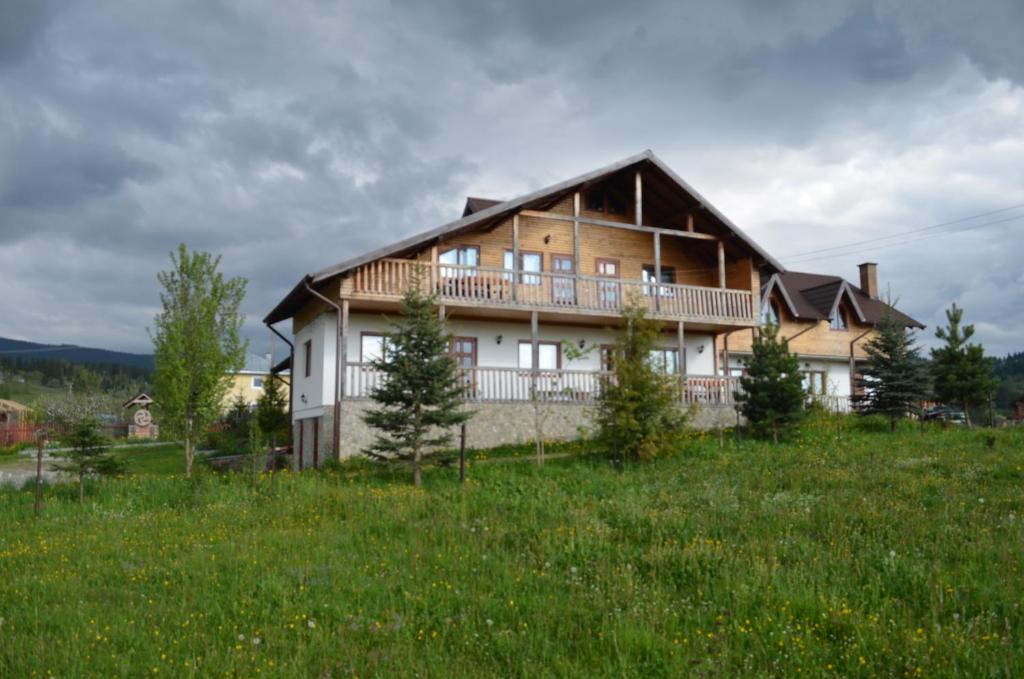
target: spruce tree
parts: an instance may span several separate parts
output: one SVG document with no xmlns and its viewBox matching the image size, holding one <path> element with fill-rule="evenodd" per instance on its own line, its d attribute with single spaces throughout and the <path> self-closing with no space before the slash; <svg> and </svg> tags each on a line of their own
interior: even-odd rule
<svg viewBox="0 0 1024 679">
<path fill-rule="evenodd" d="M 610 456 L 634 461 L 651 458 L 670 452 L 678 446 L 686 425 L 686 417 L 680 407 L 678 379 L 663 373 L 652 359 L 651 353 L 656 347 L 661 325 L 646 316 L 646 309 L 631 298 L 623 308 L 620 326 L 612 351 L 612 374 L 603 382 L 596 409 L 597 442 L 601 450 Z"/>
<path fill-rule="evenodd" d="M 936 337 L 945 341 L 945 345 L 931 350 L 933 387 L 935 395 L 940 401 L 959 405 L 964 411 L 967 425 L 971 427 L 970 408 L 984 404 L 992 395 L 999 382 L 993 377 L 994 359 L 985 357 L 983 345 L 968 343 L 975 330 L 973 325 L 961 326 L 964 311 L 954 303 L 946 312 L 948 327 L 936 329 Z"/>
<path fill-rule="evenodd" d="M 52 465 L 55 470 L 74 474 L 78 480 L 80 503 L 84 503 L 84 477 L 92 475 L 113 475 L 122 471 L 123 467 L 119 461 L 109 454 L 106 438 L 100 433 L 98 421 L 87 417 L 75 423 L 68 434 L 64 438 L 64 443 L 69 449 L 62 454 L 63 462 Z"/>
<path fill-rule="evenodd" d="M 255 418 L 265 439 L 274 447 L 280 442 L 286 442 L 289 434 L 288 405 L 288 398 L 283 387 L 282 379 L 276 375 L 270 375 L 264 379 L 263 391 L 257 401 Z"/>
<path fill-rule="evenodd" d="M 860 395 L 855 395 L 853 399 L 859 414 L 882 414 L 890 419 L 891 431 L 895 431 L 898 419 L 919 408 L 928 390 L 927 368 L 914 339 L 895 318 L 889 305 L 884 316 L 875 326 L 878 334 L 864 346 L 868 359 L 856 383 L 864 392 Z"/>
<path fill-rule="evenodd" d="M 468 420 L 473 413 L 460 408 L 466 387 L 449 352 L 450 337 L 437 313 L 434 297 L 421 293 L 422 273 L 416 270 L 402 300 L 401 318 L 386 335 L 382 355 L 372 362 L 373 368 L 382 374 L 382 379 L 370 396 L 378 407 L 363 414 L 363 420 L 379 432 L 375 442 L 363 452 L 372 459 L 385 463 L 411 466 L 415 486 L 421 485 L 421 470 L 424 459 L 450 446 L 452 437 L 450 428 Z"/>
<path fill-rule="evenodd" d="M 806 397 L 803 389 L 798 357 L 789 351 L 788 340 L 778 337 L 778 326 L 767 325 L 760 327 L 754 339 L 751 357 L 745 361 L 746 374 L 740 378 L 741 389 L 735 396 L 743 414 L 756 433 L 763 436 L 770 432 L 774 443 L 778 441 L 779 433 L 788 430 L 797 424 L 803 415 Z"/>
</svg>

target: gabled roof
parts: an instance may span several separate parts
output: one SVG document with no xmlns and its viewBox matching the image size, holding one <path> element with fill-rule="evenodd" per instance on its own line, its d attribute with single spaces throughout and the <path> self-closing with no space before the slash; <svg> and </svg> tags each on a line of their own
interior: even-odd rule
<svg viewBox="0 0 1024 679">
<path fill-rule="evenodd" d="M 860 288 L 837 276 L 800 272 L 786 271 L 773 274 L 762 288 L 762 303 L 766 303 L 772 292 L 778 291 L 792 316 L 799 320 L 827 320 L 833 317 L 840 303 L 845 299 L 862 324 L 874 325 L 885 316 L 887 305 L 880 300 L 872 298 Z M 923 324 L 893 308 L 895 319 L 906 327 L 926 328 Z"/>
<path fill-rule="evenodd" d="M 677 200 L 691 210 L 701 210 L 710 215 L 723 235 L 733 235 L 761 260 L 758 264 L 764 264 L 776 271 L 785 271 L 784 267 L 672 170 L 651 151 L 647 150 L 617 162 L 530 193 L 466 214 L 462 218 L 389 245 L 348 259 L 333 266 L 305 276 L 279 304 L 265 317 L 264 322 L 270 324 L 290 318 L 310 297 L 307 286 L 316 288 L 333 277 L 344 274 L 367 263 L 386 257 L 397 257 L 411 253 L 443 238 L 495 224 L 519 210 L 545 207 L 576 191 L 595 185 L 626 169 L 634 168 L 648 170 L 653 183 L 650 187 L 645 183 L 644 196 L 675 194 Z M 645 206 L 645 214 L 652 212 Z"/>
<path fill-rule="evenodd" d="M 251 374 L 264 375 L 271 373 L 272 363 L 272 358 L 270 354 L 262 355 L 247 351 L 243 367 L 238 374 Z"/>
<path fill-rule="evenodd" d="M 493 206 L 500 204 L 505 201 L 474 197 L 467 197 L 462 217 L 465 217 Z"/>
<path fill-rule="evenodd" d="M 126 408 L 136 405 L 145 407 L 152 404 L 153 400 L 149 395 L 144 392 L 139 392 L 138 394 L 124 403 L 122 407 Z"/>
</svg>

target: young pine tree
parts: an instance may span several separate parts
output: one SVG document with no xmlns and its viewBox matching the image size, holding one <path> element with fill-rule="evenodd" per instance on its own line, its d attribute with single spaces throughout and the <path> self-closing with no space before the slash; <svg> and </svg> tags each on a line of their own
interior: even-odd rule
<svg viewBox="0 0 1024 679">
<path fill-rule="evenodd" d="M 961 326 L 964 311 L 954 303 L 946 312 L 948 327 L 936 329 L 936 337 L 945 341 L 945 345 L 931 350 L 933 387 L 934 393 L 940 401 L 957 404 L 964 410 L 967 426 L 971 426 L 970 409 L 986 402 L 992 395 L 998 384 L 993 375 L 994 360 L 985 356 L 982 345 L 967 343 L 974 333 L 974 325 Z"/>
<path fill-rule="evenodd" d="M 758 434 L 765 435 L 770 432 L 774 443 L 778 441 L 779 433 L 796 425 L 802 417 L 806 398 L 799 369 L 799 361 L 796 355 L 789 352 L 788 340 L 778 337 L 778 326 L 767 325 L 760 327 L 754 339 L 751 356 L 745 362 L 746 374 L 740 378 L 741 390 L 735 394 L 743 415 Z"/>
<path fill-rule="evenodd" d="M 897 421 L 919 407 L 928 390 L 927 368 L 913 337 L 895 319 L 889 306 L 883 318 L 875 325 L 878 335 L 864 346 L 868 359 L 856 383 L 863 391 L 862 395 L 854 396 L 858 414 L 882 414 L 890 419 L 891 430 L 895 431 Z"/>
<path fill-rule="evenodd" d="M 421 471 L 424 458 L 436 453 L 452 443 L 450 428 L 468 420 L 473 414 L 460 407 L 465 390 L 465 384 L 449 351 L 450 338 L 437 314 L 434 298 L 421 293 L 421 274 L 416 271 L 403 297 L 401 308 L 402 316 L 385 339 L 383 355 L 373 362 L 373 367 L 382 373 L 382 380 L 370 396 L 378 407 L 365 413 L 362 419 L 379 432 L 375 442 L 363 453 L 377 461 L 411 466 L 415 486 L 421 485 Z"/>
<path fill-rule="evenodd" d="M 660 324 L 646 317 L 646 309 L 630 299 L 623 310 L 619 330 L 613 347 L 612 360 L 612 373 L 602 386 L 596 407 L 597 443 L 604 452 L 613 457 L 635 461 L 657 457 L 677 448 L 686 426 L 686 416 L 680 407 L 678 381 L 665 373 L 652 359 L 651 355 L 660 333 Z"/>
<path fill-rule="evenodd" d="M 264 381 L 264 389 L 257 402 L 255 414 L 255 418 L 265 439 L 274 447 L 287 441 L 289 433 L 288 409 L 287 395 L 284 390 L 281 378 L 276 375 L 270 375 Z"/>
<path fill-rule="evenodd" d="M 53 469 L 73 474 L 78 478 L 80 504 L 84 502 L 84 480 L 86 476 L 94 475 L 105 476 L 114 475 L 122 471 L 123 467 L 120 462 L 109 454 L 106 438 L 100 433 L 98 423 L 95 419 L 85 418 L 74 424 L 63 442 L 69 448 L 63 455 L 64 462 L 54 464 Z"/>
</svg>

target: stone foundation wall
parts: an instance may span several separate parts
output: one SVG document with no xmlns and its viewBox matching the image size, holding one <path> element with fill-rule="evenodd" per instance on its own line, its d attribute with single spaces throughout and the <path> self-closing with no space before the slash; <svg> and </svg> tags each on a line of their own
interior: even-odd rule
<svg viewBox="0 0 1024 679">
<path fill-rule="evenodd" d="M 535 439 L 535 413 L 533 403 L 479 403 L 472 406 L 475 415 L 467 424 L 467 446 L 471 448 L 488 448 L 504 444 L 529 442 Z M 578 438 L 591 429 L 593 405 L 575 404 L 549 404 L 540 406 L 542 429 L 546 440 L 568 440 Z M 341 457 L 357 455 L 374 441 L 374 431 L 362 421 L 362 414 L 373 405 L 368 401 L 345 401 L 342 407 L 341 420 Z M 299 446 L 298 426 L 305 425 L 302 443 L 302 468 L 313 467 L 312 432 L 313 420 L 318 421 L 319 430 L 317 464 L 322 465 L 332 454 L 333 407 L 326 407 L 321 417 L 297 421 L 294 426 L 296 454 Z M 733 426 L 736 422 L 736 412 L 732 406 L 703 406 L 692 409 L 690 425 L 698 429 L 711 429 Z M 453 445 L 458 445 L 457 430 L 453 435 Z M 294 459 L 293 468 L 298 469 L 298 460 Z"/>
</svg>

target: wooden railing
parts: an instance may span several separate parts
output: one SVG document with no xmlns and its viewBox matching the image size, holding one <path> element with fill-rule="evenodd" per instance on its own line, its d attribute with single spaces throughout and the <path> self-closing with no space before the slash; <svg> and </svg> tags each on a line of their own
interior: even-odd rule
<svg viewBox="0 0 1024 679">
<path fill-rule="evenodd" d="M 753 321 L 752 295 L 750 291 L 687 285 L 667 284 L 584 275 L 577 276 L 547 272 L 519 272 L 518 279 L 511 270 L 473 266 L 460 266 L 399 259 L 382 259 L 363 266 L 353 272 L 351 295 L 400 296 L 413 281 L 415 268 L 421 267 L 420 288 L 425 293 L 436 293 L 441 300 L 490 306 L 501 305 L 601 311 L 617 314 L 629 298 L 639 300 L 656 316 L 734 321 Z"/>
<path fill-rule="evenodd" d="M 460 375 L 467 385 L 466 400 L 472 402 L 528 402 L 534 399 L 544 403 L 594 403 L 611 374 L 606 372 L 575 370 L 540 370 L 535 373 L 528 369 L 490 367 L 460 368 Z M 696 403 L 710 405 L 731 405 L 737 384 L 736 378 L 704 377 L 684 377 L 681 392 L 682 403 Z M 382 383 L 383 375 L 368 363 L 349 363 L 346 370 L 346 398 L 355 400 L 368 399 L 376 387 Z"/>
</svg>

